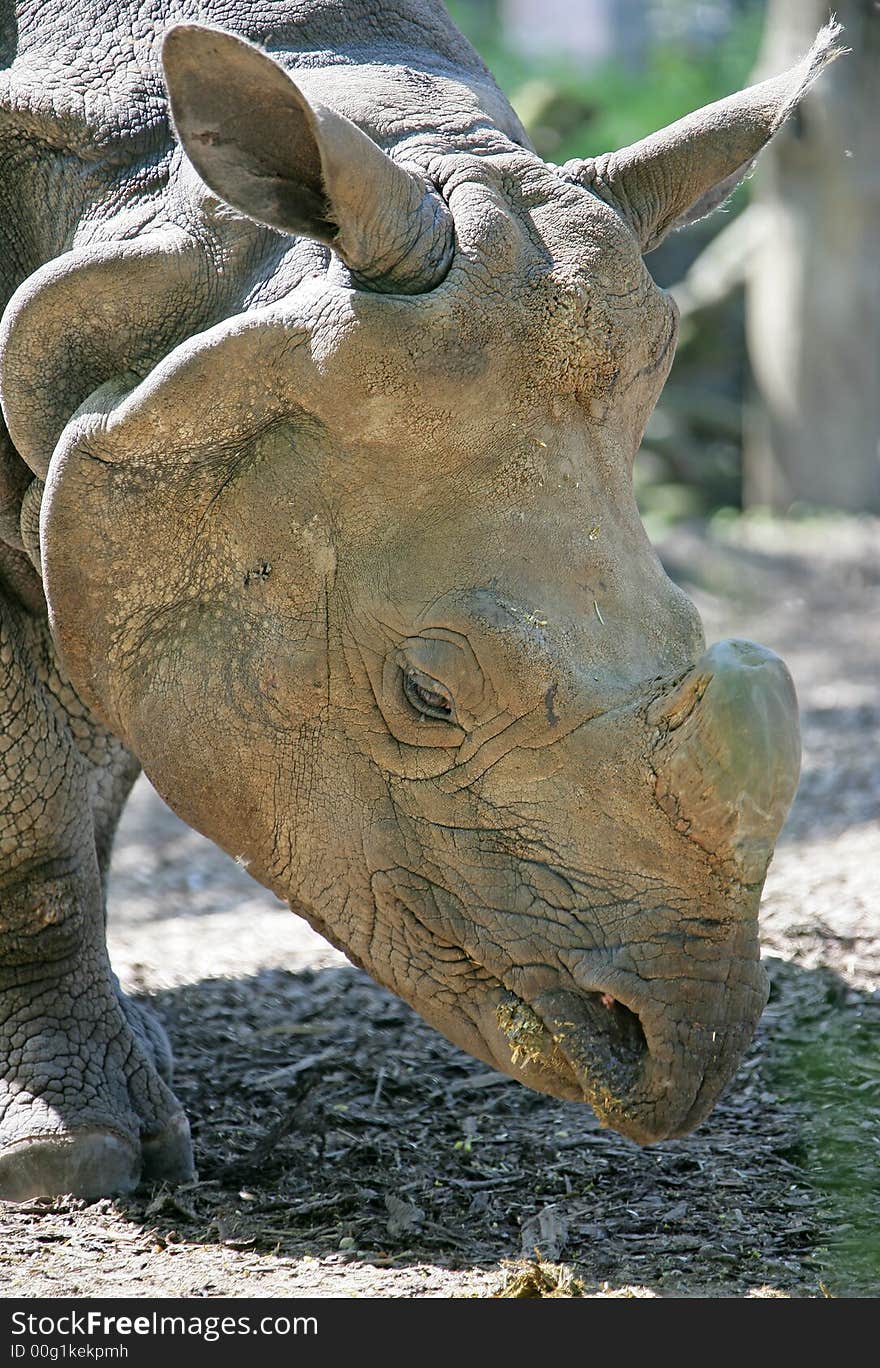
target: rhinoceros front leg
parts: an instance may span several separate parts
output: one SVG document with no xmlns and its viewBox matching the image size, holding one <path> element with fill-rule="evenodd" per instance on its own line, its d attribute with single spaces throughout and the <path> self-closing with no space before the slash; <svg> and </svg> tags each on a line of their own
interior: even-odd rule
<svg viewBox="0 0 880 1368">
<path fill-rule="evenodd" d="M 131 1191 L 142 1178 L 179 1181 L 193 1174 L 187 1122 L 168 1085 L 171 1055 L 160 1024 L 141 1007 L 124 999 L 110 968 L 105 943 L 103 881 L 117 818 L 138 769 L 121 745 L 92 719 L 56 667 L 46 623 L 0 600 L 0 1199 L 17 1200 L 65 1192 L 88 1197 Z"/>
</svg>

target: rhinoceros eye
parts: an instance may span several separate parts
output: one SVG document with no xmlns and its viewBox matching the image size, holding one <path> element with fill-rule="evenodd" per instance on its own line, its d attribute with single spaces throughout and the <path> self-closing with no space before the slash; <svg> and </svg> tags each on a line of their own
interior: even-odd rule
<svg viewBox="0 0 880 1368">
<path fill-rule="evenodd" d="M 451 694 L 439 681 L 412 668 L 406 668 L 403 673 L 403 689 L 408 700 L 415 710 L 422 715 L 441 720 L 455 721 L 454 703 Z"/>
</svg>

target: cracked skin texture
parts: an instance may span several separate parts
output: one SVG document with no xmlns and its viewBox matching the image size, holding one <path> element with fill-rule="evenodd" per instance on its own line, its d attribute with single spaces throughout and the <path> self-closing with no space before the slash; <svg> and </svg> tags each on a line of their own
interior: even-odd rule
<svg viewBox="0 0 880 1368">
<path fill-rule="evenodd" d="M 641 257 L 668 229 L 711 208 L 754 158 L 835 49 L 830 30 L 796 70 L 694 115 L 624 152 L 558 169 L 541 163 L 485 68 L 439 7 L 428 3 L 117 3 L 76 0 L 62 9 L 30 1 L 3 9 L 0 146 L 3 440 L 0 444 L 0 1194 L 106 1193 L 193 1171 L 186 1122 L 170 1090 L 170 1055 L 159 1025 L 121 996 L 106 957 L 102 887 L 117 817 L 140 764 L 172 807 L 458 1044 L 537 1089 L 591 1102 L 603 1120 L 643 1143 L 698 1125 L 734 1071 L 765 1001 L 755 924 L 764 871 L 798 778 L 797 707 L 784 665 L 748 642 L 706 648 L 696 611 L 665 575 L 638 519 L 629 471 L 672 359 L 677 325 L 673 303 L 654 286 Z"/>
</svg>

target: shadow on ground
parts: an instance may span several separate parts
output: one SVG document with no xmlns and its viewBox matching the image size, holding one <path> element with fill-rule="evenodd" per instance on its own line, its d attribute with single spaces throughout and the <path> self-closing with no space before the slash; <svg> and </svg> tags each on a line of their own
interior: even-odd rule
<svg viewBox="0 0 880 1368">
<path fill-rule="evenodd" d="M 692 1137 L 641 1148 L 598 1126 L 588 1109 L 540 1096 L 473 1061 L 440 1038 L 403 1004 L 351 968 L 291 974 L 273 969 L 243 980 L 215 980 L 161 993 L 153 1001 L 171 1031 L 178 1059 L 177 1089 L 192 1119 L 199 1184 L 121 1203 L 125 1215 L 148 1226 L 155 1247 L 210 1242 L 268 1257 L 304 1257 L 385 1268 L 428 1263 L 461 1269 L 532 1258 L 567 1265 L 577 1291 L 632 1284 L 666 1295 L 876 1295 L 880 1290 L 880 1000 L 854 990 L 829 970 L 806 972 L 782 960 L 770 960 L 773 992 L 755 1042 L 734 1084 L 711 1117 Z M 537 1295 L 535 1279 L 523 1281 L 512 1266 L 509 1288 Z"/>
</svg>

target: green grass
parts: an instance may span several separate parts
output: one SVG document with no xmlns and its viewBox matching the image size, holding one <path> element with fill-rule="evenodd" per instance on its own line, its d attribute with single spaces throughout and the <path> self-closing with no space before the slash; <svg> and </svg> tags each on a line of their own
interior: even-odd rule
<svg viewBox="0 0 880 1368">
<path fill-rule="evenodd" d="M 815 1195 L 814 1214 L 823 1233 L 821 1245 L 813 1251 L 812 1260 L 831 1295 L 880 1296 L 880 1001 L 851 991 L 832 973 L 819 970 L 810 976 L 814 985 L 814 1002 L 804 1005 L 788 1032 L 781 1025 L 774 1035 L 774 1051 L 764 1076 L 781 1101 L 796 1108 L 799 1124 L 792 1138 L 799 1152 L 799 1162 Z"/>
</svg>

